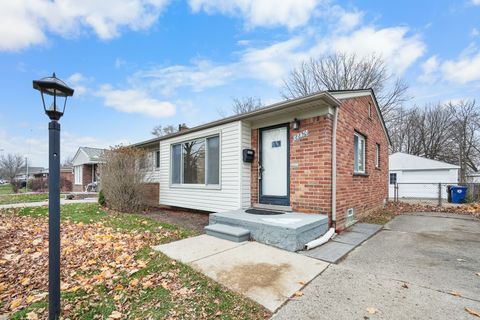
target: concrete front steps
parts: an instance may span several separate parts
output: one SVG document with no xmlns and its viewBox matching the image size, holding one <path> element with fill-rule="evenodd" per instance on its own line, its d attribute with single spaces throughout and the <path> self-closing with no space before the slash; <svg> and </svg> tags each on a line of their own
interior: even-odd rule
<svg viewBox="0 0 480 320">
<path fill-rule="evenodd" d="M 213 224 L 205 227 L 206 234 L 219 238 L 235 242 L 241 242 L 248 241 L 250 237 L 250 231 L 246 229 L 227 225 L 223 224 Z"/>
<path fill-rule="evenodd" d="M 306 214 L 294 212 L 288 212 L 278 215 L 259 215 L 247 213 L 244 209 L 210 214 L 209 219 L 209 226 L 205 227 L 207 234 L 231 241 L 239 241 L 247 236 L 247 231 L 250 238 L 256 241 L 290 251 L 295 251 L 302 250 L 307 243 L 322 236 L 328 230 L 328 219 L 327 215 L 321 214 Z"/>
</svg>

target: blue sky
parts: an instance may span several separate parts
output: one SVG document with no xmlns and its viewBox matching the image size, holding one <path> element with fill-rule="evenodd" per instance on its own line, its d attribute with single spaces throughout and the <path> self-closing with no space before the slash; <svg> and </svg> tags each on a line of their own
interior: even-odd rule
<svg viewBox="0 0 480 320">
<path fill-rule="evenodd" d="M 47 118 L 42 112 L 39 94 L 31 88 L 31 81 L 55 73 L 77 90 L 62 119 L 62 156 L 72 156 L 79 146 L 107 147 L 115 144 L 135 142 L 151 138 L 150 131 L 156 125 L 185 123 L 192 126 L 219 118 L 219 110 L 229 111 L 233 97 L 254 96 L 269 104 L 281 99 L 281 84 L 289 70 L 303 60 L 337 51 L 353 52 L 359 55 L 374 53 L 382 56 L 393 74 L 406 80 L 409 85 L 410 105 L 479 98 L 480 76 L 480 0 L 440 1 L 394 1 L 260 0 L 192 0 L 188 1 L 148 0 L 57 1 L 19 0 L 3 3 L 0 15 L 0 67 L 2 71 L 0 110 L 0 148 L 5 153 L 19 153 L 28 155 L 32 165 L 47 165 Z"/>
</svg>

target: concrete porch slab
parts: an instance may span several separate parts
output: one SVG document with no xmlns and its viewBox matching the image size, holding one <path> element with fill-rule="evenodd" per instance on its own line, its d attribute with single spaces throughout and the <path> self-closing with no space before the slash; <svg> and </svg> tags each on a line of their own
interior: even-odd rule
<svg viewBox="0 0 480 320">
<path fill-rule="evenodd" d="M 254 242 L 249 242 L 225 251 L 194 261 L 191 265 L 214 280 L 237 292 L 246 296 L 264 306 L 271 311 L 274 311 L 284 304 L 292 295 L 328 267 L 328 263 Z M 193 250 L 187 246 L 184 250 Z"/>
<path fill-rule="evenodd" d="M 248 213 L 243 210 L 236 210 L 232 211 L 224 212 L 210 214 L 209 219 L 210 225 L 215 224 L 223 224 L 246 229 L 250 231 L 251 238 L 259 242 L 271 245 L 289 251 L 295 251 L 303 249 L 305 244 L 321 236 L 327 231 L 328 225 L 328 216 L 321 214 L 308 214 L 293 212 L 288 212 L 278 215 L 257 215 Z"/>
<path fill-rule="evenodd" d="M 245 244 L 246 243 L 238 243 L 221 239 L 207 235 L 201 235 L 194 237 L 188 238 L 181 240 L 160 245 L 153 247 L 154 250 L 159 251 L 163 253 L 171 258 L 182 262 L 187 263 L 219 253 Z"/>
</svg>

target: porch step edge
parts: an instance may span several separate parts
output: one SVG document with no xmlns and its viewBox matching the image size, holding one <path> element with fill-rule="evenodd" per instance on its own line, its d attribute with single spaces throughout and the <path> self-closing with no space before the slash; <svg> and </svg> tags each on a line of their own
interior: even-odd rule
<svg viewBox="0 0 480 320">
<path fill-rule="evenodd" d="M 274 205 L 257 203 L 252 205 L 254 208 L 267 209 L 278 211 L 291 212 L 292 212 L 292 207 L 290 206 Z"/>
<path fill-rule="evenodd" d="M 241 242 L 248 241 L 250 237 L 250 231 L 246 229 L 223 224 L 216 223 L 218 224 L 212 224 L 204 227 L 206 234 L 219 238 L 235 242 Z"/>
</svg>

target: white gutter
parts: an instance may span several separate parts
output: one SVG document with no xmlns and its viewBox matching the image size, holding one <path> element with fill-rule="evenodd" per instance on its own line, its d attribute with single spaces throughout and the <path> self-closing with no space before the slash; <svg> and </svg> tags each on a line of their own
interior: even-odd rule
<svg viewBox="0 0 480 320">
<path fill-rule="evenodd" d="M 337 178 L 337 166 L 336 149 L 337 123 L 339 108 L 338 106 L 335 106 L 334 109 L 332 132 L 332 184 L 331 193 L 332 191 L 331 198 L 332 202 L 331 206 L 332 214 L 332 227 L 336 230 L 336 200 L 337 186 L 336 182 Z"/>
</svg>

